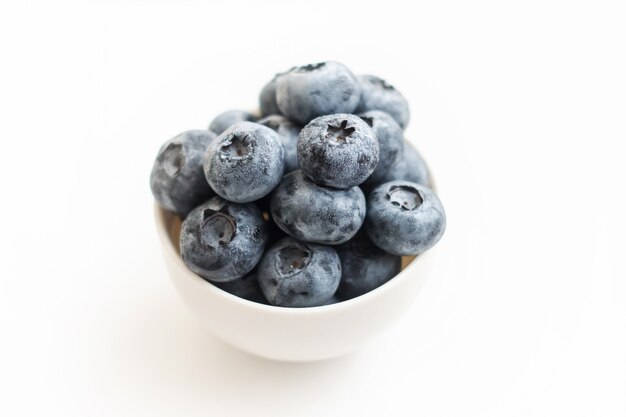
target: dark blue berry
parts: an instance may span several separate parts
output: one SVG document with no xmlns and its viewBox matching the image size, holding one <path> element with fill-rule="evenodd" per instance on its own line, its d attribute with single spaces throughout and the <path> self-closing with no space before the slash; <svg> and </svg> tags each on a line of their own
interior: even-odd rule
<svg viewBox="0 0 626 417">
<path fill-rule="evenodd" d="M 413 182 L 431 187 L 429 172 L 428 168 L 424 160 L 419 153 L 410 143 L 406 142 L 404 145 L 404 150 L 402 155 L 390 168 L 385 176 L 381 179 L 374 181 L 374 184 L 381 184 L 387 182 L 399 180 Z"/>
<path fill-rule="evenodd" d="M 443 234 L 446 226 L 446 218 L 444 209 L 439 199 L 433 191 L 420 184 L 404 181 L 394 181 L 377 186 L 370 192 L 367 202 L 367 215 L 365 225 L 365 229 L 372 242 L 384 251 L 397 255 L 417 255 L 427 250 L 437 243 Z"/>
<path fill-rule="evenodd" d="M 354 187 L 344 190 L 334 189 L 317 185 L 304 177 L 299 169 L 284 176 L 280 184 L 272 194 L 270 202 L 270 208 L 272 217 L 278 226 L 284 231 L 297 239 L 310 242 L 333 245 L 344 243 L 355 235 L 361 226 L 365 218 L 366 208 L 364 195 L 358 187 Z"/>
<path fill-rule="evenodd" d="M 295 67 L 288 71 L 281 73 L 276 74 L 271 81 L 266 84 L 261 91 L 259 97 L 259 101 L 260 111 L 263 118 L 270 115 L 280 115 L 281 113 L 276 102 L 276 95 L 277 79 L 294 69 Z"/>
<path fill-rule="evenodd" d="M 230 201 L 243 203 L 258 200 L 271 192 L 280 181 L 284 170 L 284 150 L 277 133 L 270 129 L 257 123 L 245 122 L 239 122 L 228 129 L 215 139 L 209 146 L 205 155 L 204 166 L 205 175 L 208 182 L 217 194 Z"/>
<path fill-rule="evenodd" d="M 364 232 L 359 232 L 353 239 L 336 247 L 342 266 L 342 279 L 336 295 L 344 299 L 350 299 L 366 293 L 378 287 L 392 278 L 401 271 L 401 257 L 387 253 L 373 244 Z"/>
<path fill-rule="evenodd" d="M 390 114 L 403 129 L 408 125 L 410 113 L 408 103 L 401 93 L 381 78 L 371 75 L 361 75 L 357 77 L 361 94 L 360 100 L 356 110 L 357 114 L 372 110 L 380 110 Z"/>
<path fill-rule="evenodd" d="M 334 114 L 317 118 L 304 127 L 300 133 L 298 141 L 298 160 L 303 173 L 310 179 L 320 185 L 342 189 L 346 189 L 361 184 L 373 173 L 379 161 L 379 146 L 378 141 L 373 131 L 367 123 L 357 116 L 349 114 Z"/>
<path fill-rule="evenodd" d="M 302 125 L 319 116 L 337 113 L 351 113 L 355 110 L 360 98 L 359 86 L 355 76 L 347 67 L 337 62 L 330 61 L 298 67 L 279 77 L 276 81 L 276 101 L 280 112 L 291 120 Z"/>
<path fill-rule="evenodd" d="M 184 217 L 195 207 L 215 194 L 207 182 L 203 170 L 203 156 L 210 142 L 215 139 L 215 134 L 209 131 L 201 130 L 190 130 L 182 133 L 166 142 L 160 149 L 154 163 L 150 178 L 150 186 L 155 199 L 161 207 L 174 212 Z"/>
<path fill-rule="evenodd" d="M 267 304 L 267 302 L 262 292 L 257 279 L 256 273 L 253 272 L 243 277 L 238 278 L 232 281 L 219 283 L 214 283 L 217 287 L 229 293 L 244 299 L 258 303 Z"/>
<path fill-rule="evenodd" d="M 258 208 L 253 204 L 238 204 L 229 202 L 219 197 L 215 196 L 205 203 L 191 211 L 183 223 L 180 236 L 180 247 L 182 259 L 191 270 L 206 279 L 215 282 L 222 282 L 231 281 L 246 275 L 255 267 L 262 255 L 268 238 L 267 226 Z"/>
<path fill-rule="evenodd" d="M 341 267 L 340 260 L 336 252 L 332 247 L 302 242 L 290 237 L 281 240 L 267 250 L 258 266 L 257 275 L 261 288 L 266 298 L 272 305 L 288 307 L 307 307 L 323 305 L 330 300 L 337 289 L 341 276 Z"/>
</svg>

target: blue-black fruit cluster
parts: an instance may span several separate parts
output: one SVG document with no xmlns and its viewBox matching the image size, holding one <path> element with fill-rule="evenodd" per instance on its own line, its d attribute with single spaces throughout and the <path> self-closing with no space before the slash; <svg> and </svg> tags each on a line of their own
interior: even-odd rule
<svg viewBox="0 0 626 417">
<path fill-rule="evenodd" d="M 401 270 L 401 256 L 421 254 L 438 242 L 445 230 L 446 218 L 442 204 L 431 188 L 430 172 L 420 154 L 404 140 L 404 131 L 409 121 L 409 106 L 403 95 L 384 79 L 371 75 L 355 75 L 342 63 L 329 61 L 294 67 L 275 76 L 262 89 L 259 96 L 259 115 L 241 109 L 222 112 L 210 122 L 208 129 L 185 131 L 162 145 L 153 166 L 149 182 L 156 202 L 164 209 L 175 213 L 183 219 L 180 237 L 181 257 L 190 270 L 230 294 L 250 301 L 284 307 L 314 307 L 338 303 L 367 293 L 393 278 Z"/>
</svg>

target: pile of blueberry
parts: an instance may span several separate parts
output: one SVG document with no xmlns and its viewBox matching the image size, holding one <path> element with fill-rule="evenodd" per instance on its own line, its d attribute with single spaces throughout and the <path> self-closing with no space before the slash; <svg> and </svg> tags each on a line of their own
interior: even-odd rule
<svg viewBox="0 0 626 417">
<path fill-rule="evenodd" d="M 362 295 L 385 283 L 401 270 L 401 256 L 420 254 L 434 245 L 444 233 L 446 218 L 441 202 L 432 190 L 426 165 L 416 150 L 404 142 L 403 131 L 409 120 L 408 103 L 400 92 L 380 78 L 369 75 L 356 76 L 345 66 L 337 62 L 325 62 L 293 68 L 277 75 L 260 92 L 260 118 L 246 111 L 234 110 L 220 114 L 211 122 L 208 130 L 186 131 L 166 142 L 159 151 L 150 178 L 152 192 L 160 206 L 184 218 L 180 238 L 181 257 L 191 270 L 223 290 L 250 300 L 285 307 L 306 307 L 330 304 Z"/>
</svg>

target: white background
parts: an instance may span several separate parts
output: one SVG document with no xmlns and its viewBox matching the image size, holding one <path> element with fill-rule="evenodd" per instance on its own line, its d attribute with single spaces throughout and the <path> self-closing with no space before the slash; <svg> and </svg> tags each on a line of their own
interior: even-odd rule
<svg viewBox="0 0 626 417">
<path fill-rule="evenodd" d="M 624 164 L 626 133 L 626 15 L 620 2 L 595 1 L 259 2 L 143 1 L 78 3 L 31 1 L 0 4 L 0 177 L 2 229 L 0 233 L 0 415 L 7 416 L 371 416 L 626 416 L 626 217 Z M 293 365 L 268 362 L 234 351 L 206 333 L 177 297 L 165 271 L 154 226 L 148 180 L 152 161 L 160 144 L 181 131 L 205 126 L 222 109 L 255 107 L 259 89 L 274 73 L 296 65 L 328 59 L 343 61 L 356 72 L 380 74 L 401 89 L 412 105 L 412 118 L 407 134 L 429 161 L 449 216 L 448 232 L 440 244 L 438 264 L 415 305 L 395 328 L 356 354 L 323 363 Z"/>
</svg>

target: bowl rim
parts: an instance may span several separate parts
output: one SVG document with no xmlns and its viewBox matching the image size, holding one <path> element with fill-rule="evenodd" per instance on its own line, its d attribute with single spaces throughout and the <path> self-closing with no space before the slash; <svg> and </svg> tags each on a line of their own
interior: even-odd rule
<svg viewBox="0 0 626 417">
<path fill-rule="evenodd" d="M 166 215 L 178 216 L 161 207 L 155 202 L 154 207 L 155 222 L 160 239 L 165 248 L 167 255 L 184 271 L 186 275 L 197 283 L 224 300 L 238 304 L 245 308 L 256 310 L 271 314 L 302 316 L 333 312 L 345 309 L 354 308 L 386 293 L 406 279 L 410 279 L 409 274 L 430 250 L 416 256 L 396 275 L 391 279 L 378 287 L 360 296 L 347 300 L 343 300 L 337 303 L 319 306 L 294 308 L 264 304 L 248 300 L 229 293 L 219 288 L 193 272 L 184 263 L 170 238 L 170 234 L 166 224 Z"/>
</svg>

